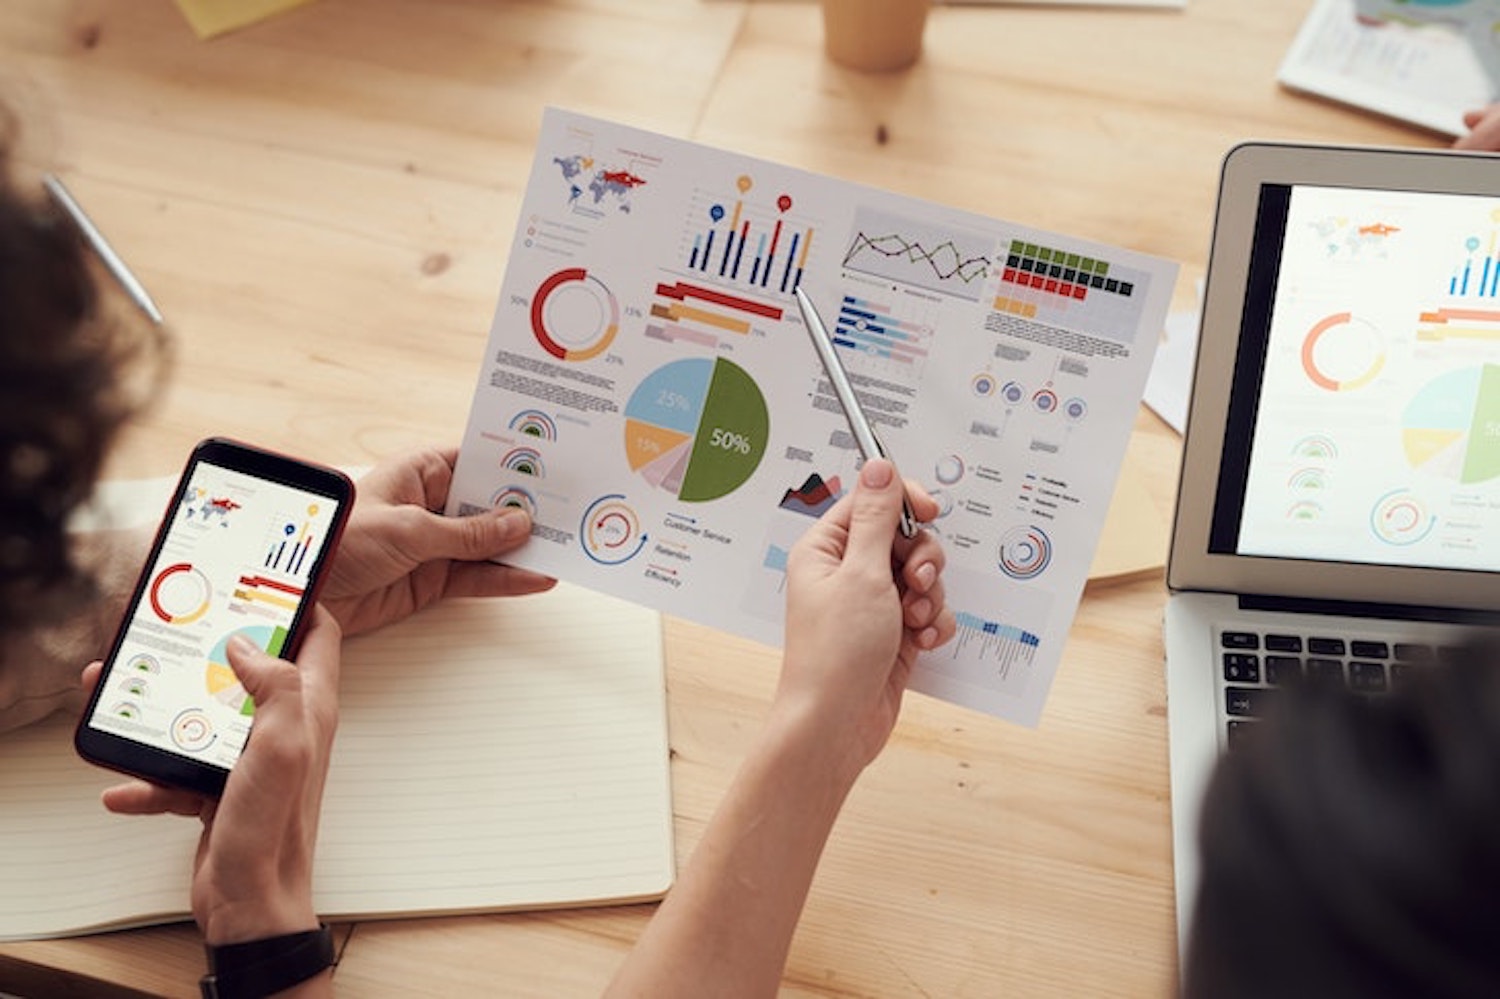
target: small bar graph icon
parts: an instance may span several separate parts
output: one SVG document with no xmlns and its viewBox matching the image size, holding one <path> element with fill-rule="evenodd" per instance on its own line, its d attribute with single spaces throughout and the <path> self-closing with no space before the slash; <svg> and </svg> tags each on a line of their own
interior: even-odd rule
<svg viewBox="0 0 1500 999">
<path fill-rule="evenodd" d="M 1473 236 L 1466 241 L 1467 257 L 1455 267 L 1450 276 L 1447 291 L 1450 297 L 1485 298 L 1495 298 L 1500 295 L 1500 254 L 1496 247 L 1496 234 L 1491 232 L 1487 249 L 1480 253 L 1480 239 Z"/>
<path fill-rule="evenodd" d="M 311 521 L 304 521 L 300 529 L 292 521 L 286 521 L 280 531 L 282 537 L 272 542 L 268 549 L 264 563 L 266 568 L 292 575 L 300 574 L 309 564 L 306 558 L 318 539 L 313 535 Z"/>
</svg>

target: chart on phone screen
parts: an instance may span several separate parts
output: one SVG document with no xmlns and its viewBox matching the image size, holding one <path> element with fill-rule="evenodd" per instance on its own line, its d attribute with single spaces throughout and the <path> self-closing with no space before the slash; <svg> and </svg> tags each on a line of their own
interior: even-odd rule
<svg viewBox="0 0 1500 999">
<path fill-rule="evenodd" d="M 308 575 L 332 525 L 337 504 L 333 500 L 203 461 L 194 465 L 149 573 L 141 602 L 133 609 L 124 640 L 90 723 L 93 727 L 222 767 L 231 766 L 243 748 L 255 706 L 230 665 L 227 648 L 232 636 L 240 635 L 273 655 L 281 653 L 306 589 Z"/>
</svg>

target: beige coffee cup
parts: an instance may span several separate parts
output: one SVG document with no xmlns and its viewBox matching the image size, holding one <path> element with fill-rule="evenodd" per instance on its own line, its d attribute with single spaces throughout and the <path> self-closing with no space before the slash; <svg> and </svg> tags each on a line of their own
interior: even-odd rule
<svg viewBox="0 0 1500 999">
<path fill-rule="evenodd" d="M 834 62 L 852 69 L 870 72 L 888 72 L 906 68 L 916 61 L 920 54 L 930 0 L 821 0 L 826 53 Z"/>
</svg>

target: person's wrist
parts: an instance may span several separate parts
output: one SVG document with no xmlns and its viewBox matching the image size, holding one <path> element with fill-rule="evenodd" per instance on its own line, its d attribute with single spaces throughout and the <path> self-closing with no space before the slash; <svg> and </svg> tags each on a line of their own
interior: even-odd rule
<svg viewBox="0 0 1500 999">
<path fill-rule="evenodd" d="M 774 760 L 800 781 L 810 782 L 829 795 L 842 799 L 853 786 L 870 760 L 850 726 L 839 724 L 807 698 L 779 695 L 772 706 L 755 752 Z"/>
<path fill-rule="evenodd" d="M 247 904 L 221 904 L 211 907 L 198 921 L 206 945 L 217 947 L 316 929 L 320 923 L 309 898 L 291 898 L 275 899 L 269 896 Z"/>
</svg>

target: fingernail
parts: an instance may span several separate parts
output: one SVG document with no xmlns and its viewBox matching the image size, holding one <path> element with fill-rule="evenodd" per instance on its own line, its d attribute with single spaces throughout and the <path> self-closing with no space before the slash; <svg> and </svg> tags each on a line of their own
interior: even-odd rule
<svg viewBox="0 0 1500 999">
<path fill-rule="evenodd" d="M 929 627 L 921 632 L 917 639 L 917 643 L 921 648 L 930 650 L 935 647 L 938 636 L 937 629 Z"/>
<path fill-rule="evenodd" d="M 889 461 L 882 459 L 871 459 L 862 466 L 860 476 L 862 484 L 874 488 L 884 488 L 890 484 L 894 476 L 894 469 Z"/>
<path fill-rule="evenodd" d="M 529 518 L 523 509 L 512 507 L 500 508 L 499 525 L 503 534 L 507 539 L 519 536 L 528 529 Z"/>
<path fill-rule="evenodd" d="M 930 588 L 936 579 L 937 573 L 936 567 L 931 562 L 923 564 L 916 569 L 915 575 L 920 589 L 924 592 Z"/>
<path fill-rule="evenodd" d="M 917 620 L 922 621 L 928 620 L 931 616 L 932 612 L 932 603 L 929 598 L 923 597 L 913 602 L 909 608 L 910 615 Z"/>
</svg>

